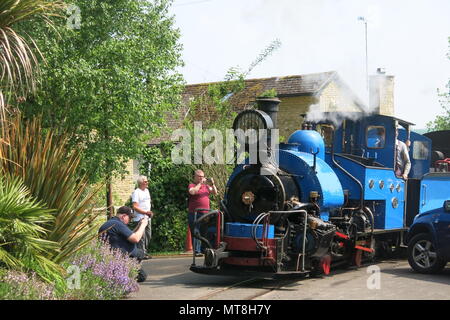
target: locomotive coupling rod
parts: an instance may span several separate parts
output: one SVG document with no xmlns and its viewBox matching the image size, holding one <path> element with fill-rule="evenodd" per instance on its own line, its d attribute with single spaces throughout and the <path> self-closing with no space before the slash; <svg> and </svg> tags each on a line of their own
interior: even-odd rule
<svg viewBox="0 0 450 320">
<path fill-rule="evenodd" d="M 365 251 L 371 253 L 375 251 L 371 248 L 368 248 L 356 245 L 354 248 L 360 250 Z"/>
<path fill-rule="evenodd" d="M 350 237 L 346 235 L 336 231 L 335 234 L 337 236 L 341 238 L 346 239 L 348 240 L 349 238 Z"/>
</svg>

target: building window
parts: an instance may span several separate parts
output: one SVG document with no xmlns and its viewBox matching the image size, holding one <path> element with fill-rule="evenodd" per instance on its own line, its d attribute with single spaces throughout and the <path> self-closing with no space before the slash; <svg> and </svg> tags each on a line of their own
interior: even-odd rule
<svg viewBox="0 0 450 320">
<path fill-rule="evenodd" d="M 416 160 L 425 160 L 428 158 L 429 152 L 428 144 L 426 142 L 420 141 L 414 141 L 413 144 L 413 159 Z"/>
<path fill-rule="evenodd" d="M 385 128 L 382 126 L 370 126 L 367 128 L 366 135 L 366 144 L 367 148 L 375 149 L 379 149 L 384 148 L 385 142 Z"/>
</svg>

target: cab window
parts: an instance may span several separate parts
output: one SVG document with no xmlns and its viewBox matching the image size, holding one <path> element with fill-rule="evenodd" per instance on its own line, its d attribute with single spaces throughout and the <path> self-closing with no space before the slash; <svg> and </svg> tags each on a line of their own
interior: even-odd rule
<svg viewBox="0 0 450 320">
<path fill-rule="evenodd" d="M 429 150 L 428 145 L 426 142 L 420 141 L 414 141 L 413 144 L 413 159 L 416 160 L 424 160 L 428 158 Z"/>
<path fill-rule="evenodd" d="M 384 148 L 385 142 L 385 128 L 382 126 L 370 126 L 367 128 L 366 135 L 366 144 L 367 148 L 375 149 L 379 149 Z"/>
</svg>

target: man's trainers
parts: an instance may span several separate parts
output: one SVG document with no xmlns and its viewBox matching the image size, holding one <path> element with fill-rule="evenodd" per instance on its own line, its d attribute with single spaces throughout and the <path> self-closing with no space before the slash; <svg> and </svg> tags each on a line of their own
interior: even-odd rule
<svg viewBox="0 0 450 320">
<path fill-rule="evenodd" d="M 147 260 L 152 259 L 152 256 L 148 255 L 145 255 L 143 259 L 143 260 Z"/>
<path fill-rule="evenodd" d="M 142 282 L 146 281 L 147 277 L 147 276 L 146 272 L 142 269 L 140 269 L 136 280 L 140 283 L 141 282 Z"/>
</svg>

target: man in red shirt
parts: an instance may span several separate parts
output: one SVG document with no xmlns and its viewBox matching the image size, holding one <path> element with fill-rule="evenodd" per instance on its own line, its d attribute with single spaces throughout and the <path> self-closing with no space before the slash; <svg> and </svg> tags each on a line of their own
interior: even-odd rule
<svg viewBox="0 0 450 320">
<path fill-rule="evenodd" d="M 194 225 L 195 211 L 197 208 L 208 209 L 210 208 L 210 203 L 209 196 L 212 192 L 212 194 L 217 195 L 217 189 L 212 178 L 208 180 L 206 179 L 203 170 L 196 170 L 194 173 L 194 179 L 193 183 L 189 184 L 188 189 L 189 197 L 188 212 L 188 217 L 189 227 L 193 236 L 194 234 Z M 194 245 L 194 249 L 196 254 L 200 254 L 202 250 L 201 242 L 197 239 L 193 238 Z M 202 224 L 201 230 L 199 230 L 201 235 L 204 236 L 206 232 L 206 225 Z M 197 215 L 197 220 L 205 213 L 199 212 Z M 210 185 L 206 184 L 208 181 Z"/>
</svg>

